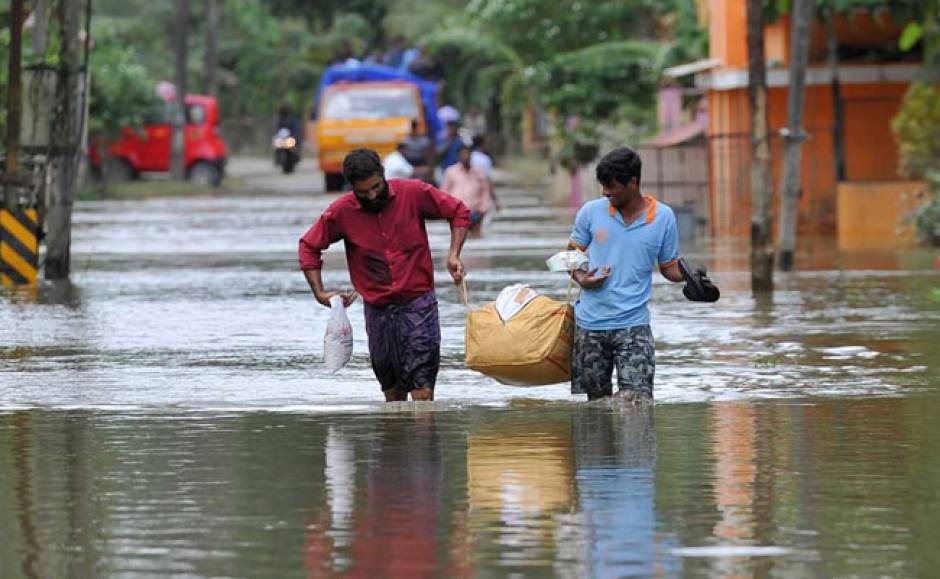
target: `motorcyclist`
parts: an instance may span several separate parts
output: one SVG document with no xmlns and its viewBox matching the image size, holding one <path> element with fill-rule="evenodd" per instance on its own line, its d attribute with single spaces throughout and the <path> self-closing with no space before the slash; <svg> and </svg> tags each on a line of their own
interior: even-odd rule
<svg viewBox="0 0 940 579">
<path fill-rule="evenodd" d="M 291 173 L 299 161 L 302 148 L 302 133 L 300 120 L 294 115 L 290 107 L 282 104 L 278 111 L 278 119 L 273 142 L 275 149 L 275 164 L 280 166 L 285 173 Z"/>
<path fill-rule="evenodd" d="M 280 129 L 285 128 L 289 130 L 291 135 L 298 141 L 298 151 L 302 146 L 302 141 L 303 137 L 299 118 L 294 115 L 290 106 L 285 104 L 280 106 L 278 110 L 278 120 L 275 129 L 275 133 Z"/>
</svg>

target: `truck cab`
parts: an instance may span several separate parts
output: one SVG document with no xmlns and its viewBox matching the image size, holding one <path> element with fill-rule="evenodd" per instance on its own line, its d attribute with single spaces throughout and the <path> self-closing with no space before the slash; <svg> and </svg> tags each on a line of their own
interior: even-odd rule
<svg viewBox="0 0 940 579">
<path fill-rule="evenodd" d="M 378 81 L 374 82 L 344 82 L 332 85 L 325 90 L 320 101 L 316 133 L 321 171 L 325 174 L 326 190 L 338 190 L 343 186 L 342 165 L 344 156 L 353 149 L 362 147 L 374 149 L 383 158 L 397 148 L 398 143 L 410 133 L 412 120 L 418 120 L 420 130 L 425 131 L 426 124 L 418 90 L 414 84 L 398 81 Z"/>
<path fill-rule="evenodd" d="M 316 127 L 316 141 L 320 168 L 324 175 L 326 191 L 338 191 L 343 187 L 342 162 L 347 153 L 357 148 L 371 148 L 383 157 L 395 150 L 398 144 L 410 133 L 412 121 L 416 120 L 422 134 L 436 135 L 438 124 L 436 113 L 436 85 L 413 75 L 380 65 L 360 65 L 352 66 L 338 65 L 327 69 L 321 82 L 315 107 Z"/>
</svg>

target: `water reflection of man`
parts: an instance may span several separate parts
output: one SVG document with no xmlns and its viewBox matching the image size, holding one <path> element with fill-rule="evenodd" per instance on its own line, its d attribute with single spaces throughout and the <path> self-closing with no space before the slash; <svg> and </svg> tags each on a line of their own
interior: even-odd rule
<svg viewBox="0 0 940 579">
<path fill-rule="evenodd" d="M 437 543 L 441 538 L 438 520 L 441 509 L 444 476 L 442 451 L 432 412 L 405 419 L 390 417 L 382 421 L 370 459 L 365 508 L 357 514 L 356 536 L 359 540 L 352 547 L 353 566 L 350 573 L 354 577 L 433 577 L 440 571 Z"/>
<path fill-rule="evenodd" d="M 640 408 L 585 408 L 573 414 L 573 437 L 580 522 L 589 539 L 582 542 L 589 550 L 582 554 L 578 575 L 592 577 L 661 576 L 664 564 L 677 565 L 674 561 L 656 560 L 664 550 L 656 545 L 655 492 L 655 465 L 656 445 L 652 407 Z M 672 575 L 680 571 L 677 567 L 665 575 Z"/>
<path fill-rule="evenodd" d="M 437 299 L 434 292 L 433 265 L 425 227 L 426 219 L 445 219 L 450 222 L 451 238 L 446 264 L 455 284 L 463 280 L 464 268 L 459 256 L 470 224 L 468 209 L 462 202 L 426 183 L 404 179 L 386 180 L 379 155 L 370 149 L 357 149 L 347 155 L 343 164 L 343 175 L 354 189 L 333 202 L 300 240 L 299 253 L 300 265 L 317 301 L 328 308 L 330 296 L 338 293 L 347 307 L 357 297 L 355 292 L 332 292 L 325 290 L 321 278 L 322 252 L 338 240 L 344 240 L 351 282 L 365 303 L 365 317 L 372 368 L 388 401 L 406 401 L 410 391 L 413 400 L 432 400 L 440 361 L 440 330 Z"/>
<path fill-rule="evenodd" d="M 348 494 L 355 497 L 356 503 L 348 517 L 351 526 L 320 526 L 307 536 L 305 562 L 313 577 L 339 572 L 345 577 L 360 578 L 383 577 L 441 577 L 443 533 L 441 515 L 443 505 L 444 471 L 442 445 L 431 413 L 406 417 L 390 416 L 375 420 L 376 428 L 369 433 L 369 452 L 360 463 L 365 470 L 365 492 L 356 492 L 355 488 L 348 489 Z M 338 537 L 349 537 L 345 546 L 335 542 Z M 349 479 L 348 484 L 355 486 L 356 479 Z"/>
<path fill-rule="evenodd" d="M 640 181 L 642 164 L 639 156 L 627 147 L 611 150 L 597 165 L 596 176 L 603 189 L 604 198 L 590 201 L 579 210 L 568 248 L 588 252 L 589 270 L 573 272 L 572 277 L 584 290 L 576 306 L 576 325 L 572 356 L 571 394 L 587 394 L 589 400 L 610 396 L 612 392 L 611 375 L 616 365 L 619 394 L 635 402 L 652 402 L 655 365 L 655 344 L 649 324 L 650 320 L 648 305 L 652 292 L 652 273 L 655 264 L 666 279 L 675 282 L 684 281 L 678 265 L 679 252 L 676 219 L 671 208 L 650 196 L 641 194 Z"/>
</svg>

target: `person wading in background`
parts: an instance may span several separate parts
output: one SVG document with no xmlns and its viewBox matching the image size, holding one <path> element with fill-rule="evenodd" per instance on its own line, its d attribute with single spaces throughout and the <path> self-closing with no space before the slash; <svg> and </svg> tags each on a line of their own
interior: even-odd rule
<svg viewBox="0 0 940 579">
<path fill-rule="evenodd" d="M 470 233 L 471 237 L 479 237 L 482 233 L 482 222 L 487 213 L 493 209 L 494 201 L 489 180 L 481 170 L 471 165 L 471 149 L 464 144 L 459 150 L 458 157 L 458 162 L 447 169 L 444 174 L 442 184 L 442 189 L 463 202 L 471 211 L 470 221 L 471 221 Z"/>
</svg>

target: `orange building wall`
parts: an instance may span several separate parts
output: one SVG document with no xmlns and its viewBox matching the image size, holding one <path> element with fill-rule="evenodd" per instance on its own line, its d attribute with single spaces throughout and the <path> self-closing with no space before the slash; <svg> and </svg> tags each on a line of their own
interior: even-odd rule
<svg viewBox="0 0 940 579">
<path fill-rule="evenodd" d="M 910 247 L 916 245 L 917 239 L 912 223 L 906 219 L 910 212 L 927 201 L 928 197 L 924 184 L 919 182 L 901 181 L 880 183 L 839 183 L 837 197 L 839 217 L 838 240 L 839 247 L 845 249 L 882 249 L 886 247 Z"/>
<path fill-rule="evenodd" d="M 748 237 L 750 230 L 750 118 L 746 87 L 724 91 L 708 90 L 710 184 L 713 233 L 720 236 Z M 867 84 L 842 84 L 847 181 L 859 183 L 897 180 L 897 148 L 890 126 L 908 84 L 883 82 Z M 799 223 L 801 233 L 835 234 L 837 203 L 832 130 L 834 118 L 830 85 L 808 86 L 803 124 L 811 138 L 803 143 L 802 178 Z M 701 0 L 706 3 L 710 42 L 710 57 L 719 59 L 724 63 L 717 71 L 747 71 L 746 0 Z M 860 11 L 836 18 L 836 29 L 840 44 L 855 47 L 875 47 L 897 42 L 902 26 L 894 23 L 885 15 L 872 16 L 870 12 Z M 776 212 L 782 180 L 784 145 L 778 131 L 786 126 L 787 87 L 774 87 L 769 90 L 768 116 L 772 137 L 773 176 Z M 765 57 L 777 71 L 788 64 L 790 24 L 788 16 L 766 23 L 764 37 Z M 815 21 L 811 30 L 811 62 L 824 67 L 826 34 L 823 22 Z"/>
<path fill-rule="evenodd" d="M 904 27 L 892 21 L 886 13 L 876 17 L 869 12 L 861 10 L 849 16 L 841 15 L 836 18 L 835 25 L 838 40 L 841 46 L 866 47 L 876 47 L 896 45 Z M 826 58 L 826 43 L 827 33 L 824 24 L 817 20 L 811 27 L 810 62 L 823 62 Z"/>
<path fill-rule="evenodd" d="M 871 84 L 869 85 L 847 85 L 842 89 L 845 102 L 846 132 L 845 130 L 847 180 L 856 182 L 890 180 L 899 178 L 897 170 L 899 162 L 897 145 L 891 127 L 891 120 L 897 114 L 908 84 Z"/>
<path fill-rule="evenodd" d="M 741 33 L 746 30 L 746 7 L 745 0 L 711 0 L 710 5 L 709 20 L 710 56 L 722 60 L 727 67 L 747 67 L 746 33 Z"/>
<path fill-rule="evenodd" d="M 710 46 L 710 57 L 722 60 L 725 66 L 732 68 L 743 68 L 747 66 L 746 23 L 746 0 L 709 0 L 708 19 Z M 856 47 L 876 47 L 896 44 L 903 28 L 901 24 L 895 23 L 886 14 L 876 17 L 864 10 L 853 14 L 837 16 L 835 23 L 837 37 L 840 45 Z M 765 22 L 764 41 L 766 60 L 776 66 L 785 66 L 789 64 L 790 20 L 789 15 L 783 15 L 771 22 Z M 823 21 L 815 20 L 810 28 L 810 62 L 823 63 L 826 58 L 826 29 Z"/>
<path fill-rule="evenodd" d="M 708 19 L 710 57 L 722 60 L 725 66 L 731 68 L 747 68 L 747 21 L 745 0 L 710 0 L 709 5 Z M 767 23 L 765 30 L 765 58 L 770 61 L 779 60 L 785 64 L 788 52 L 788 18 L 784 17 L 773 23 Z"/>
<path fill-rule="evenodd" d="M 765 25 L 765 60 L 777 66 L 782 66 L 788 64 L 789 54 L 789 37 L 790 31 L 789 16 L 783 16 L 774 22 Z"/>
<path fill-rule="evenodd" d="M 750 231 L 750 122 L 746 88 L 709 92 L 709 151 L 711 174 L 712 214 L 712 232 L 719 236 L 748 236 Z M 848 181 L 884 181 L 897 179 L 897 151 L 890 124 L 906 88 L 905 84 L 843 85 L 845 120 L 846 169 Z M 810 137 L 803 145 L 802 176 L 799 223 L 801 233 L 833 235 L 836 229 L 836 184 L 832 137 L 833 113 L 830 86 L 808 86 L 803 124 Z M 769 89 L 768 117 L 771 131 L 775 212 L 779 204 L 785 145 L 778 132 L 786 125 L 788 91 L 784 86 Z"/>
</svg>

